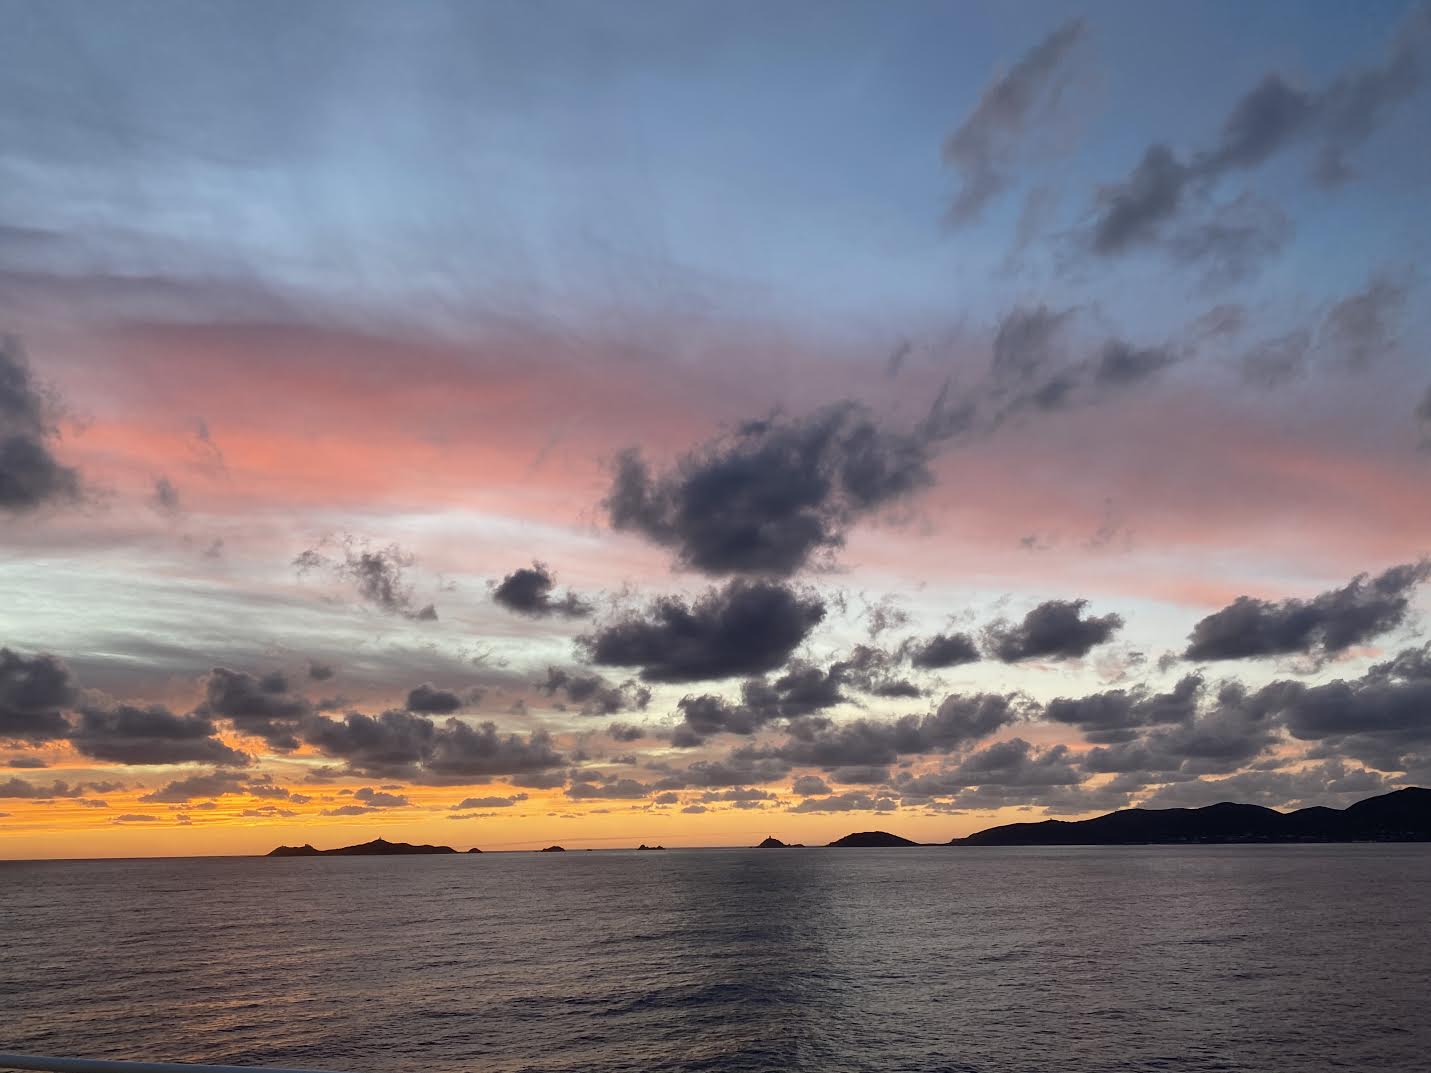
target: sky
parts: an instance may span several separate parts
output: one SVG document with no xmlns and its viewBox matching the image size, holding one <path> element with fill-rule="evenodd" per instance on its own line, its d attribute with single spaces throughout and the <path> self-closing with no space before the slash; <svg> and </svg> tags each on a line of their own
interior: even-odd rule
<svg viewBox="0 0 1431 1073">
<path fill-rule="evenodd" d="M 1425 310 L 1431 234 L 1431 7 L 1399 2 L 1129 3 L 176 3 L 0 0 L 0 610 L 0 858 L 262 853 L 279 844 L 345 845 L 373 838 L 504 849 L 820 842 L 869 828 L 937 842 L 1000 823 L 1239 800 L 1280 808 L 1334 805 L 1431 780 L 1431 321 Z"/>
</svg>

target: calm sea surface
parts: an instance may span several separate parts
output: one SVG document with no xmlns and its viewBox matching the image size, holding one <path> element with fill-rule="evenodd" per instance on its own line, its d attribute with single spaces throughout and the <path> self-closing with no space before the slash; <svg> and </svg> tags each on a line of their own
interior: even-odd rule
<svg viewBox="0 0 1431 1073">
<path fill-rule="evenodd" d="M 474 855 L 461 857 L 0 863 L 0 1050 L 88 1056 L 308 1066 L 373 1073 L 697 1071 L 1206 1071 L 1408 1073 L 1431 1070 L 1431 846 L 1299 846 L 1081 849 L 747 850 Z"/>
</svg>

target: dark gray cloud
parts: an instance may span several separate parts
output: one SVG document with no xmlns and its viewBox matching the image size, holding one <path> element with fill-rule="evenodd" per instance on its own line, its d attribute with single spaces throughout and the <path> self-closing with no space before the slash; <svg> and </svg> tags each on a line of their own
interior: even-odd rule
<svg viewBox="0 0 1431 1073">
<path fill-rule="evenodd" d="M 336 672 L 334 668 L 329 664 L 315 660 L 310 660 L 308 664 L 308 674 L 309 678 L 315 681 L 325 681 L 332 678 Z"/>
<path fill-rule="evenodd" d="M 27 769 L 32 770 L 49 768 L 49 762 L 39 756 L 25 755 L 11 757 L 7 761 L 7 766 L 16 769 Z"/>
<path fill-rule="evenodd" d="M 407 581 L 407 572 L 416 562 L 415 556 L 395 544 L 374 548 L 348 535 L 336 541 L 328 540 L 300 553 L 291 563 L 300 575 L 316 570 L 323 570 L 353 584 L 362 600 L 383 612 L 416 621 L 432 621 L 438 618 L 434 604 L 418 606 L 412 585 Z"/>
<path fill-rule="evenodd" d="M 1015 230 L 1015 238 L 1001 265 L 1003 274 L 1015 274 L 1023 268 L 1026 254 L 1037 239 L 1042 235 L 1057 209 L 1060 195 L 1052 186 L 1040 185 L 1025 190 Z"/>
<path fill-rule="evenodd" d="M 275 784 L 271 775 L 264 774 L 252 777 L 244 789 L 249 795 L 263 798 L 289 801 L 299 804 L 310 802 L 311 798 Z"/>
<path fill-rule="evenodd" d="M 842 785 L 881 785 L 889 781 L 891 769 L 886 765 L 848 765 L 830 769 L 826 773 L 830 781 Z"/>
<path fill-rule="evenodd" d="M 613 722 L 608 727 L 606 732 L 609 737 L 618 742 L 633 742 L 648 736 L 648 732 L 641 726 L 617 722 Z"/>
<path fill-rule="evenodd" d="M 832 792 L 831 788 L 822 778 L 812 775 L 803 775 L 795 778 L 791 785 L 791 793 L 804 797 L 827 795 Z"/>
<path fill-rule="evenodd" d="M 1223 342 L 1238 337 L 1245 331 L 1249 319 L 1246 307 L 1237 303 L 1222 303 L 1213 307 L 1195 319 L 1191 326 L 1191 337 L 1198 342 L 1216 341 Z"/>
<path fill-rule="evenodd" d="M 936 404 L 929 420 L 908 433 L 882 428 L 864 406 L 845 401 L 798 420 L 778 415 L 746 423 L 685 455 L 673 469 L 656 475 L 634 448 L 620 455 L 612 488 L 604 504 L 614 529 L 637 531 L 656 543 L 675 549 L 682 565 L 712 575 L 740 573 L 788 576 L 806 565 L 813 556 L 840 548 L 850 524 L 933 483 L 929 465 L 935 442 L 954 433 L 943 402 Z"/>
<path fill-rule="evenodd" d="M 1282 251 L 1293 238 L 1295 228 L 1291 219 L 1280 207 L 1245 193 L 1232 200 L 1209 209 L 1202 218 L 1185 222 L 1167 234 L 1162 247 L 1174 261 L 1200 269 L 1204 286 L 1219 287 L 1240 282 L 1255 274 L 1262 264 Z"/>
<path fill-rule="evenodd" d="M 895 346 L 886 361 L 885 374 L 890 379 L 896 378 L 902 369 L 905 362 L 914 349 L 913 343 L 907 339 L 901 339 Z"/>
<path fill-rule="evenodd" d="M 214 668 L 205 679 L 205 699 L 196 710 L 198 715 L 227 718 L 241 732 L 262 738 L 275 749 L 290 751 L 299 746 L 299 725 L 314 712 L 312 704 L 303 697 L 290 692 L 288 682 L 282 674 L 274 673 L 258 678 L 246 672 L 238 672 L 224 668 Z"/>
<path fill-rule="evenodd" d="M 505 576 L 492 590 L 493 600 L 500 605 L 519 614 L 535 618 L 557 616 L 572 618 L 586 617 L 595 610 L 590 603 L 569 590 L 560 597 L 554 597 L 555 577 L 544 563 L 534 561 L 530 568 L 521 568 Z"/>
<path fill-rule="evenodd" d="M 831 664 L 826 675 L 834 679 L 836 683 L 849 689 L 879 697 L 892 698 L 913 698 L 923 696 L 925 691 L 914 683 L 898 675 L 895 670 L 903 657 L 903 649 L 893 652 L 871 645 L 860 644 L 855 646 L 847 656 Z"/>
<path fill-rule="evenodd" d="M 1225 120 L 1221 145 L 1207 157 L 1205 167 L 1256 167 L 1291 141 L 1312 117 L 1314 110 L 1311 94 L 1291 86 L 1277 73 L 1265 77 L 1261 83 L 1242 98 Z"/>
<path fill-rule="evenodd" d="M 1010 172 L 1019 158 L 1022 141 L 1055 113 L 1068 77 L 1068 58 L 1084 31 L 1082 19 L 1074 19 L 1057 28 L 1006 72 L 987 85 L 975 107 L 946 141 L 942 153 L 945 163 L 959 174 L 961 186 L 949 212 L 953 222 L 961 223 L 976 219 L 988 202 L 1005 191 L 1014 182 Z"/>
<path fill-rule="evenodd" d="M 1179 162 L 1171 149 L 1159 144 L 1149 147 L 1129 178 L 1121 184 L 1103 189 L 1099 194 L 1099 217 L 1095 225 L 1093 247 L 1100 254 L 1117 254 L 1140 242 L 1152 241 L 1161 222 L 1176 215 L 1182 206 L 1186 187 L 1192 179 L 1192 169 Z"/>
<path fill-rule="evenodd" d="M 75 749 L 83 755 L 115 763 L 131 765 L 156 765 L 190 763 L 242 766 L 250 763 L 250 757 L 218 740 L 213 719 L 198 714 L 178 715 L 159 705 L 144 707 L 122 704 L 107 708 L 84 707 L 80 710 L 79 719 L 70 740 Z"/>
<path fill-rule="evenodd" d="M 1127 180 L 1100 191 L 1092 245 L 1097 254 L 1116 255 L 1140 245 L 1154 244 L 1170 239 L 1169 227 L 1195 199 L 1201 202 L 1208 190 L 1229 173 L 1256 168 L 1273 156 L 1301 142 L 1318 147 L 1316 175 L 1322 182 L 1340 182 L 1351 175 L 1346 156 L 1375 131 L 1389 111 L 1421 88 L 1431 53 L 1431 8 L 1418 7 L 1395 37 L 1383 64 L 1345 73 L 1319 90 L 1293 86 L 1278 74 L 1269 74 L 1235 105 L 1225 120 L 1218 144 L 1182 160 L 1165 143 L 1152 145 Z"/>
<path fill-rule="evenodd" d="M 64 781 L 57 780 L 48 785 L 33 783 L 17 778 L 12 778 L 0 783 L 0 798 L 50 799 L 59 798 L 77 798 L 87 792 L 105 793 L 123 788 L 118 784 L 112 783 L 70 784 Z"/>
<path fill-rule="evenodd" d="M 1028 716 L 1030 709 L 1024 698 L 1016 694 L 950 694 L 932 714 L 904 716 L 894 720 L 859 719 L 839 724 L 819 719 L 792 721 L 786 741 L 757 755 L 771 756 L 793 766 L 826 768 L 882 766 L 895 763 L 900 756 L 954 752 Z"/>
<path fill-rule="evenodd" d="M 668 771 L 652 786 L 655 791 L 663 791 L 759 785 L 778 781 L 788 774 L 791 766 L 779 758 L 748 748 L 736 749 L 724 759 L 695 761 L 680 770 Z M 650 764 L 651 770 L 664 770 L 659 764 Z"/>
<path fill-rule="evenodd" d="M 140 801 L 155 803 L 185 803 L 198 798 L 211 798 L 229 794 L 242 794 L 248 777 L 238 772 L 216 770 L 211 772 L 192 776 L 172 781 L 161 788 L 141 796 Z"/>
<path fill-rule="evenodd" d="M 842 548 L 850 525 L 932 484 L 931 463 L 940 444 L 961 437 L 989 434 L 1016 416 L 1098 403 L 1150 380 L 1189 355 L 1189 347 L 1169 344 L 1141 345 L 1116 337 L 1107 338 L 1075 361 L 1063 357 L 1074 345 L 1063 337 L 1078 310 L 1019 306 L 1004 316 L 995 335 L 988 379 L 954 400 L 949 383 L 936 396 L 925 419 L 906 432 L 882 428 L 864 406 L 851 402 L 838 403 L 800 420 L 776 416 L 744 424 L 681 457 L 676 465 L 658 475 L 635 449 L 622 453 L 605 506 L 614 529 L 637 531 L 659 545 L 675 548 L 680 564 L 710 575 L 741 574 L 788 576 Z"/>
<path fill-rule="evenodd" d="M 892 596 L 887 596 L 869 606 L 866 613 L 867 625 L 867 633 L 870 639 L 874 640 L 888 630 L 905 626 L 910 622 L 910 616 L 908 612 L 899 607 Z"/>
<path fill-rule="evenodd" d="M 772 683 L 762 679 L 751 679 L 742 683 L 740 702 L 733 702 L 714 694 L 686 695 L 676 705 L 685 722 L 673 743 L 679 746 L 691 746 L 700 743 L 708 735 L 719 733 L 751 734 L 774 720 L 808 715 L 841 703 L 846 699 L 840 691 L 838 678 L 816 667 L 802 664 L 793 668 Z"/>
<path fill-rule="evenodd" d="M 913 753 L 946 752 L 978 741 L 1026 717 L 1030 710 L 1025 698 L 1018 694 L 979 693 L 975 694 L 949 694 L 933 713 L 922 718 L 918 725 L 917 748 L 900 750 Z"/>
<path fill-rule="evenodd" d="M 735 702 L 715 694 L 701 694 L 683 696 L 676 705 L 684 723 L 673 733 L 672 744 L 679 748 L 690 748 L 702 744 L 707 736 L 720 733 L 753 734 L 769 720 L 779 716 L 777 710 Z"/>
<path fill-rule="evenodd" d="M 902 678 L 891 678 L 877 683 L 870 691 L 872 695 L 886 698 L 911 699 L 924 696 L 927 691 L 913 682 Z"/>
<path fill-rule="evenodd" d="M 153 803 L 183 804 L 201 798 L 246 794 L 263 798 L 290 801 L 301 804 L 310 801 L 310 797 L 290 791 L 273 783 L 272 777 L 267 775 L 252 777 L 233 771 L 214 770 L 172 781 L 159 789 L 142 796 L 140 800 Z"/>
<path fill-rule="evenodd" d="M 460 802 L 448 807 L 453 811 L 460 811 L 472 809 L 502 808 L 511 807 L 520 802 L 528 800 L 528 796 L 525 792 L 508 796 L 487 797 L 475 798 L 465 798 Z"/>
<path fill-rule="evenodd" d="M 533 731 L 525 737 L 515 734 L 501 735 L 493 722 L 484 722 L 475 727 L 454 718 L 447 720 L 434 737 L 430 753 L 423 759 L 426 776 L 442 780 L 543 771 L 562 764 L 565 758 L 555 750 L 550 734 L 542 730 Z"/>
<path fill-rule="evenodd" d="M 992 744 L 965 757 L 952 767 L 939 772 L 917 775 L 901 772 L 893 783 L 903 797 L 910 798 L 950 796 L 972 788 L 997 787 L 1003 789 L 1024 790 L 1078 785 L 1090 777 L 1076 765 L 1076 758 L 1066 745 L 1055 745 L 1041 750 L 1020 737 Z"/>
<path fill-rule="evenodd" d="M 449 714 L 460 710 L 465 703 L 462 697 L 452 691 L 440 689 L 428 683 L 424 683 L 409 691 L 405 705 L 406 709 L 412 712 L 430 714 Z"/>
<path fill-rule="evenodd" d="M 1280 714 L 1289 733 L 1297 740 L 1322 743 L 1330 755 L 1351 757 L 1385 771 L 1409 770 L 1418 762 L 1416 757 L 1431 748 L 1431 642 L 1420 647 L 1405 649 L 1390 660 L 1373 666 L 1362 677 L 1311 686 L 1293 682 L 1280 682 L 1266 688 L 1270 702 Z"/>
<path fill-rule="evenodd" d="M 323 716 L 313 717 L 303 725 L 304 740 L 327 756 L 343 760 L 352 773 L 378 778 L 401 778 L 412 782 L 449 783 L 472 777 L 541 772 L 564 764 L 564 758 L 555 749 L 549 733 L 538 730 L 524 737 L 516 734 L 501 735 L 490 721 L 474 727 L 453 717 L 440 725 L 428 718 L 405 711 L 386 711 L 375 717 L 353 712 L 338 720 Z"/>
<path fill-rule="evenodd" d="M 551 789 L 563 787 L 567 780 L 567 775 L 565 771 L 545 770 L 516 774 L 506 780 L 512 786 L 536 789 Z"/>
<path fill-rule="evenodd" d="M 994 392 L 1004 396 L 1039 379 L 1048 367 L 1056 363 L 1062 349 L 1062 335 L 1076 314 L 1077 309 L 1055 310 L 1042 305 L 1036 307 L 1014 307 L 1001 321 L 993 339 L 990 375 Z"/>
<path fill-rule="evenodd" d="M 651 699 L 651 690 L 634 681 L 628 680 L 616 686 L 599 675 L 587 675 L 566 671 L 556 667 L 548 667 L 546 681 L 535 684 L 539 690 L 549 696 L 562 695 L 584 715 L 597 716 L 611 715 L 630 710 L 645 711 Z"/>
<path fill-rule="evenodd" d="M 178 488 L 167 476 L 161 475 L 155 479 L 153 493 L 150 500 L 151 505 L 161 513 L 172 515 L 179 513 L 181 506 L 181 500 Z"/>
<path fill-rule="evenodd" d="M 1377 276 L 1370 281 L 1365 289 L 1340 300 L 1329 309 L 1324 318 L 1318 336 L 1318 346 L 1329 353 L 1335 360 L 1354 369 L 1364 368 L 1396 349 L 1398 324 L 1408 291 L 1404 285 L 1385 276 Z"/>
<path fill-rule="evenodd" d="M 1184 655 L 1191 660 L 1208 661 L 1296 654 L 1327 657 L 1368 641 L 1405 623 L 1412 592 L 1431 575 L 1431 559 L 1392 567 L 1374 578 L 1361 574 L 1343 587 L 1320 594 L 1308 600 L 1291 598 L 1276 602 L 1241 596 L 1231 604 L 1196 623 Z"/>
<path fill-rule="evenodd" d="M 0 648 L 0 740 L 30 741 L 34 742 L 60 739 L 69 735 L 71 727 L 63 712 L 76 701 L 77 691 L 68 668 L 54 656 L 46 654 L 27 657 L 6 648 Z"/>
<path fill-rule="evenodd" d="M 1132 740 L 1145 728 L 1174 723 L 1186 723 L 1195 718 L 1203 684 L 1201 675 L 1190 674 L 1183 677 L 1168 693 L 1152 694 L 1144 687 L 1111 690 L 1075 698 L 1056 698 L 1043 707 L 1043 717 L 1050 721 L 1077 727 L 1089 742 L 1097 744 L 1113 744 Z"/>
<path fill-rule="evenodd" d="M 192 464 L 201 471 L 211 476 L 220 475 L 226 472 L 226 461 L 223 451 L 213 436 L 207 420 L 201 416 L 195 416 L 192 421 L 192 435 L 187 444 Z"/>
<path fill-rule="evenodd" d="M 371 787 L 365 786 L 354 791 L 353 797 L 368 807 L 380 809 L 390 808 L 409 807 L 412 803 L 406 796 Z"/>
<path fill-rule="evenodd" d="M 733 804 L 738 808 L 755 806 L 763 803 L 779 801 L 779 796 L 773 792 L 751 787 L 736 787 L 718 791 L 708 791 L 700 795 L 699 802 L 707 804 Z"/>
<path fill-rule="evenodd" d="M 1089 601 L 1079 600 L 1048 600 L 1029 611 L 1018 625 L 998 621 L 986 628 L 986 641 L 992 655 L 1004 662 L 1011 663 L 1031 659 L 1048 659 L 1057 660 L 1083 657 L 1093 648 L 1110 640 L 1123 625 L 1123 619 L 1115 613 L 1099 616 L 1083 616 Z"/>
<path fill-rule="evenodd" d="M 981 657 L 974 639 L 966 633 L 957 632 L 949 634 L 937 634 L 927 639 L 907 642 L 903 650 L 907 655 L 912 666 L 922 669 L 939 669 L 978 661 Z"/>
<path fill-rule="evenodd" d="M 27 360 L 17 339 L 0 338 L 0 511 L 19 513 L 50 505 L 76 501 L 80 494 L 80 479 L 77 471 L 60 463 L 52 451 L 59 434 L 55 422 L 56 405 L 34 380 Z"/>
<path fill-rule="evenodd" d="M 1271 389 L 1296 379 L 1312 368 L 1314 355 L 1324 367 L 1358 371 L 1395 351 L 1399 342 L 1399 326 L 1407 294 L 1407 286 L 1384 275 L 1376 275 L 1362 289 L 1331 304 L 1314 324 L 1253 343 L 1241 358 L 1243 375 L 1252 385 Z"/>
<path fill-rule="evenodd" d="M 970 409 L 969 425 L 986 434 L 1018 416 L 1066 410 L 1077 406 L 1094 404 L 1137 387 L 1189 356 L 1189 348 L 1169 344 L 1139 345 L 1118 337 L 1107 337 L 1096 347 L 1072 338 L 1071 331 L 1079 309 L 1052 310 L 1045 306 L 1031 307 L 1017 306 L 1004 315 L 995 334 L 987 383 L 968 394 L 966 404 Z"/>
<path fill-rule="evenodd" d="M 801 662 L 797 662 L 770 683 L 763 680 L 746 682 L 742 692 L 746 702 L 761 708 L 771 710 L 784 717 L 798 717 L 821 711 L 841 703 L 846 699 L 841 690 L 843 677 L 838 664 L 827 670 Z"/>
<path fill-rule="evenodd" d="M 824 668 L 796 660 L 774 680 L 760 678 L 743 681 L 738 703 L 714 694 L 686 695 L 676 705 L 684 720 L 671 739 L 676 747 L 691 747 L 701 744 L 707 736 L 718 733 L 752 734 L 775 720 L 803 718 L 850 701 L 847 689 L 885 697 L 916 697 L 924 694 L 916 685 L 890 675 L 897 658 L 874 646 L 857 645 L 849 656 Z"/>
<path fill-rule="evenodd" d="M 1179 354 L 1167 346 L 1139 347 L 1122 340 L 1107 341 L 1099 353 L 1093 368 L 1092 380 L 1095 386 L 1102 388 L 1121 388 L 1133 385 L 1148 379 L 1179 360 Z"/>
<path fill-rule="evenodd" d="M 828 813 L 858 811 L 889 812 L 898 810 L 900 805 L 898 800 L 886 794 L 872 794 L 860 791 L 852 791 L 841 794 L 815 798 L 807 798 L 786 810 L 795 813 Z"/>
<path fill-rule="evenodd" d="M 588 777 L 573 781 L 565 790 L 566 796 L 579 800 L 619 799 L 626 800 L 645 797 L 652 789 L 650 785 L 628 778 L 610 778 L 597 782 Z"/>
<path fill-rule="evenodd" d="M 579 641 L 589 660 L 600 665 L 640 667 L 640 678 L 652 682 L 689 682 L 763 673 L 781 666 L 825 616 L 825 606 L 818 597 L 776 582 L 735 579 L 689 603 L 672 596 L 658 598 L 641 614 L 632 614 L 605 625 Z"/>
<path fill-rule="evenodd" d="M 1422 448 L 1431 447 L 1431 387 L 1428 387 L 1426 392 L 1416 410 L 1415 415 L 1422 428 L 1423 437 Z"/>
<path fill-rule="evenodd" d="M 1248 382 L 1263 388 L 1277 387 L 1301 376 L 1307 367 L 1313 342 L 1313 334 L 1303 328 L 1282 335 L 1258 341 L 1251 346 L 1241 358 L 1243 376 Z"/>
<path fill-rule="evenodd" d="M 1282 695 L 1280 686 L 1270 686 L 1254 692 L 1234 681 L 1222 684 L 1212 705 L 1189 718 L 1153 728 L 1134 739 L 1089 750 L 1081 757 L 1085 769 L 1092 773 L 1113 773 L 1126 776 L 1128 785 L 1169 781 L 1172 776 L 1191 777 L 1232 772 L 1266 755 L 1283 738 L 1277 714 Z"/>
<path fill-rule="evenodd" d="M 322 716 L 308 720 L 303 727 L 304 741 L 327 756 L 345 761 L 351 771 L 368 776 L 406 776 L 416 772 L 431 749 L 439 729 L 432 720 L 406 711 L 390 710 L 374 716 L 352 711 L 340 720 Z"/>
</svg>

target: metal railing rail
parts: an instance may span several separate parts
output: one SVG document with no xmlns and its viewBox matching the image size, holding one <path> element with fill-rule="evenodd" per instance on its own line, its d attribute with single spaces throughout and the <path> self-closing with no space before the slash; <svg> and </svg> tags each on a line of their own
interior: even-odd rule
<svg viewBox="0 0 1431 1073">
<path fill-rule="evenodd" d="M 328 1073 L 328 1071 L 300 1070 L 271 1067 L 87 1059 L 33 1055 L 0 1053 L 0 1070 L 30 1070 L 42 1073 Z"/>
</svg>

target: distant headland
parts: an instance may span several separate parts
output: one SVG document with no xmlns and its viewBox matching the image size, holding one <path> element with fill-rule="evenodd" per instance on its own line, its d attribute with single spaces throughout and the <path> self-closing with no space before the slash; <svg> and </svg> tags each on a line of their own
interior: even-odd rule
<svg viewBox="0 0 1431 1073">
<path fill-rule="evenodd" d="M 883 831 L 869 831 L 850 834 L 827 844 L 831 848 L 879 848 L 912 847 L 921 844 Z"/>
<path fill-rule="evenodd" d="M 959 846 L 1015 846 L 1352 842 L 1406 842 L 1431 841 L 1431 789 L 1407 788 L 1360 801 L 1341 810 L 1317 806 L 1284 813 L 1257 805 L 1224 802 L 1200 808 L 1128 809 L 1081 821 L 1050 820 L 997 826 L 948 843 Z"/>
<path fill-rule="evenodd" d="M 347 856 L 379 856 L 425 854 L 456 854 L 456 850 L 449 846 L 419 845 L 404 843 L 394 843 L 378 837 L 370 842 L 326 850 L 318 850 L 310 844 L 299 846 L 279 846 L 265 856 L 276 857 Z M 481 852 L 475 849 L 468 852 Z"/>
<path fill-rule="evenodd" d="M 1262 806 L 1224 802 L 1200 808 L 1128 809 L 1081 821 L 1050 820 L 997 826 L 935 846 L 1020 846 L 1376 842 L 1431 842 L 1431 790 L 1411 787 L 1368 798 L 1340 810 L 1317 806 L 1284 813 Z M 852 833 L 827 845 L 834 848 L 912 847 L 922 844 L 882 831 Z M 771 835 L 755 848 L 794 848 Z"/>
<path fill-rule="evenodd" d="M 1080 821 L 1049 820 L 996 826 L 944 843 L 920 843 L 883 831 L 855 832 L 827 844 L 827 848 L 894 848 L 922 846 L 1034 846 L 1374 842 L 1431 842 L 1431 789 L 1411 787 L 1368 798 L 1340 810 L 1318 806 L 1285 813 L 1257 805 L 1226 802 L 1199 808 L 1127 809 Z M 453 847 L 389 842 L 381 838 L 356 845 L 320 851 L 311 845 L 278 847 L 266 854 L 271 857 L 370 856 L 458 853 Z M 801 843 L 786 843 L 770 835 L 754 849 L 807 848 Z M 665 850 L 664 845 L 638 845 L 640 851 Z M 537 851 L 544 853 L 565 852 L 558 844 Z M 482 853 L 475 847 L 466 852 Z"/>
</svg>

